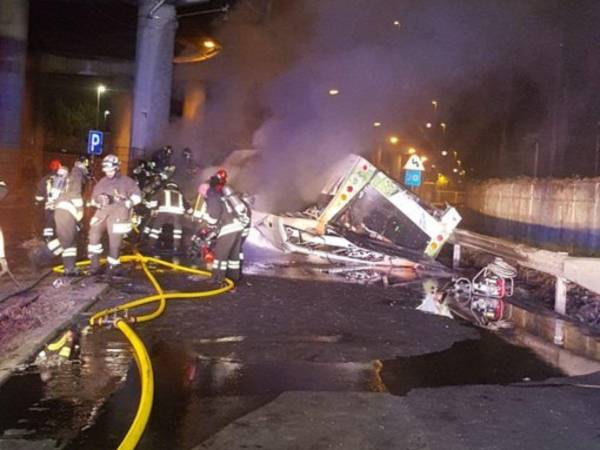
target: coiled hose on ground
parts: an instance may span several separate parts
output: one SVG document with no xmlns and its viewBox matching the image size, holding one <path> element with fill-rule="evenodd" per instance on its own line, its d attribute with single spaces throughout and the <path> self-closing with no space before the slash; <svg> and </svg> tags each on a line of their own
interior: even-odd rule
<svg viewBox="0 0 600 450">
<path fill-rule="evenodd" d="M 90 318 L 89 324 L 92 328 L 107 324 L 112 325 L 120 330 L 132 346 L 141 381 L 141 393 L 135 417 L 125 437 L 119 446 L 118 450 L 130 450 L 135 448 L 142 436 L 151 413 L 154 393 L 154 381 L 151 361 L 146 348 L 129 323 L 138 323 L 150 321 L 160 316 L 166 310 L 166 301 L 176 299 L 204 299 L 227 292 L 234 287 L 234 283 L 229 279 L 225 279 L 225 286 L 219 288 L 206 291 L 165 293 L 148 267 L 148 262 L 173 270 L 203 276 L 210 276 L 210 272 L 192 268 L 136 253 L 132 255 L 123 256 L 119 259 L 123 263 L 139 263 L 146 276 L 158 294 L 141 298 L 110 308 L 97 312 Z M 129 314 L 129 310 L 158 301 L 158 307 L 152 312 L 135 316 Z M 77 267 L 84 267 L 90 264 L 89 260 L 77 262 Z M 63 266 L 57 266 L 52 270 L 57 273 L 63 273 Z M 125 313 L 121 317 L 119 313 Z"/>
</svg>

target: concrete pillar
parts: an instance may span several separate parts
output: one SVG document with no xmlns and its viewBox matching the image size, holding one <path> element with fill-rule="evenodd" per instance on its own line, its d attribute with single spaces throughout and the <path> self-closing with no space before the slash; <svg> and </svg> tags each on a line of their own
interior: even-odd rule
<svg viewBox="0 0 600 450">
<path fill-rule="evenodd" d="M 21 126 L 23 102 L 25 79 L 25 71 L 27 52 L 28 18 L 28 10 L 29 4 L 28 0 L 0 0 L 0 149 L 19 149 L 21 145 Z"/>
<path fill-rule="evenodd" d="M 129 145 L 131 141 L 131 126 L 132 104 L 132 98 L 130 84 L 123 82 L 120 89 L 112 95 L 111 102 L 112 109 L 111 112 L 111 134 L 112 152 L 118 156 L 124 168 L 128 168 L 129 164 Z"/>
<path fill-rule="evenodd" d="M 159 7 L 155 8 L 162 2 L 158 0 L 141 0 L 139 8 L 136 57 L 136 68 L 132 122 L 131 159 L 144 157 L 144 152 L 151 151 L 153 147 L 162 143 L 161 138 L 169 122 L 172 76 L 172 63 L 174 52 L 175 33 L 177 25 L 175 6 L 164 3 Z"/>
</svg>

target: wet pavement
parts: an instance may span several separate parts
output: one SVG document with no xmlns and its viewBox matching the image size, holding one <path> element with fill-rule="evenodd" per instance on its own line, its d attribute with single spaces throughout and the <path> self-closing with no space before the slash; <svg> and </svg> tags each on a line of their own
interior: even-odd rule
<svg viewBox="0 0 600 450">
<path fill-rule="evenodd" d="M 155 401 L 150 422 L 138 449 L 190 448 L 343 449 L 454 448 L 592 448 L 600 421 L 596 412 L 600 402 L 600 389 L 555 385 L 562 372 L 540 360 L 529 350 L 509 344 L 492 334 L 462 322 L 414 310 L 423 296 L 423 287 L 413 284 L 398 289 L 251 275 L 234 292 L 205 301 L 171 301 L 165 314 L 151 323 L 135 326 L 151 353 L 156 381 Z M 115 330 L 100 330 L 81 338 L 81 359 L 56 367 L 31 367 L 11 378 L 0 390 L 0 403 L 13 405 L 0 416 L 1 448 L 43 448 L 48 445 L 77 449 L 117 448 L 135 413 L 139 394 L 139 379 L 127 345 Z M 124 283 L 93 308 L 97 310 L 143 293 L 140 283 Z M 201 282 L 164 274 L 161 278 L 165 289 L 199 288 Z M 574 378 L 560 378 L 561 382 L 575 383 Z"/>
<path fill-rule="evenodd" d="M 597 411 L 600 404 L 599 378 L 565 378 L 558 368 L 548 365 L 528 349 L 512 345 L 495 335 L 462 321 L 416 311 L 426 292 L 447 280 L 435 267 L 384 272 L 375 270 L 345 271 L 338 267 L 276 256 L 265 258 L 264 252 L 246 271 L 251 274 L 232 293 L 202 301 L 171 300 L 164 315 L 154 321 L 135 326 L 151 353 L 156 387 L 152 416 L 138 449 L 229 449 L 242 448 L 283 449 L 438 449 L 599 448 Z M 68 363 L 27 366 L 0 387 L 0 411 L 0 448 L 30 449 L 55 448 L 84 449 L 116 448 L 127 431 L 136 410 L 139 394 L 138 372 L 127 344 L 118 331 L 102 329 L 82 336 L 80 357 Z M 92 309 L 99 310 L 153 292 L 141 275 L 135 271 L 132 278 L 116 284 Z M 164 273 L 159 276 L 165 290 L 200 290 L 207 287 L 200 280 Z M 26 269 L 24 248 L 10 246 L 17 274 L 25 279 L 38 275 Z M 29 237 L 29 230 L 12 225 L 20 240 Z M 85 323 L 86 313 L 78 321 Z"/>
</svg>

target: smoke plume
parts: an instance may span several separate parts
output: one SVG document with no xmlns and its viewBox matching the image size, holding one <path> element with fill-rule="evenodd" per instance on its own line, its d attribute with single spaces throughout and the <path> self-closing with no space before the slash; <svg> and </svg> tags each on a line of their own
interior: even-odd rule
<svg viewBox="0 0 600 450">
<path fill-rule="evenodd" d="M 456 0 L 391 1 L 387 0 L 274 0 L 262 15 L 253 2 L 241 0 L 227 22 L 216 30 L 224 49 L 221 55 L 196 67 L 185 67 L 185 76 L 202 79 L 206 86 L 206 106 L 201 135 L 201 153 L 204 164 L 216 163 L 235 149 L 253 147 L 260 151 L 259 161 L 242 176 L 251 177 L 266 208 L 273 210 L 291 209 L 312 202 L 323 184 L 323 174 L 328 166 L 350 153 L 369 155 L 392 133 L 399 135 L 402 145 L 421 145 L 425 152 L 438 152 L 441 145 L 459 148 L 464 163 L 485 171 L 497 163 L 497 148 L 521 145 L 521 136 L 543 131 L 550 135 L 548 110 L 556 99 L 553 90 L 557 82 L 556 68 L 559 38 L 556 5 L 549 1 L 507 2 Z M 438 125 L 442 120 L 448 124 L 442 140 L 434 141 L 422 127 L 427 121 Z M 518 107 L 522 112 L 516 125 L 507 118 L 507 112 Z M 511 135 L 511 130 L 518 130 L 519 139 Z M 439 106 L 432 108 L 433 98 Z M 377 120 L 382 126 L 372 127 Z M 330 96 L 332 89 L 340 92 Z"/>
</svg>

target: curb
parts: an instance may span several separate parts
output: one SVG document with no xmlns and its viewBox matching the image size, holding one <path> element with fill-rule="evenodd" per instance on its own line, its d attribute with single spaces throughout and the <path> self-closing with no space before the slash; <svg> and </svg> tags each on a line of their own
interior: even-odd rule
<svg viewBox="0 0 600 450">
<path fill-rule="evenodd" d="M 82 280 L 69 287 L 69 291 L 61 291 L 61 295 L 81 295 L 82 298 L 75 303 L 75 307 L 67 312 L 58 315 L 42 325 L 41 327 L 28 330 L 17 338 L 23 343 L 12 351 L 5 354 L 0 362 L 0 385 L 2 385 L 13 373 L 18 367 L 32 360 L 44 345 L 57 335 L 61 331 L 73 324 L 81 313 L 89 308 L 109 289 L 109 285 L 105 283 L 94 283 L 84 287 L 86 292 L 80 292 L 81 284 Z M 42 294 L 48 294 L 48 289 L 55 289 L 50 286 L 42 290 Z"/>
</svg>

